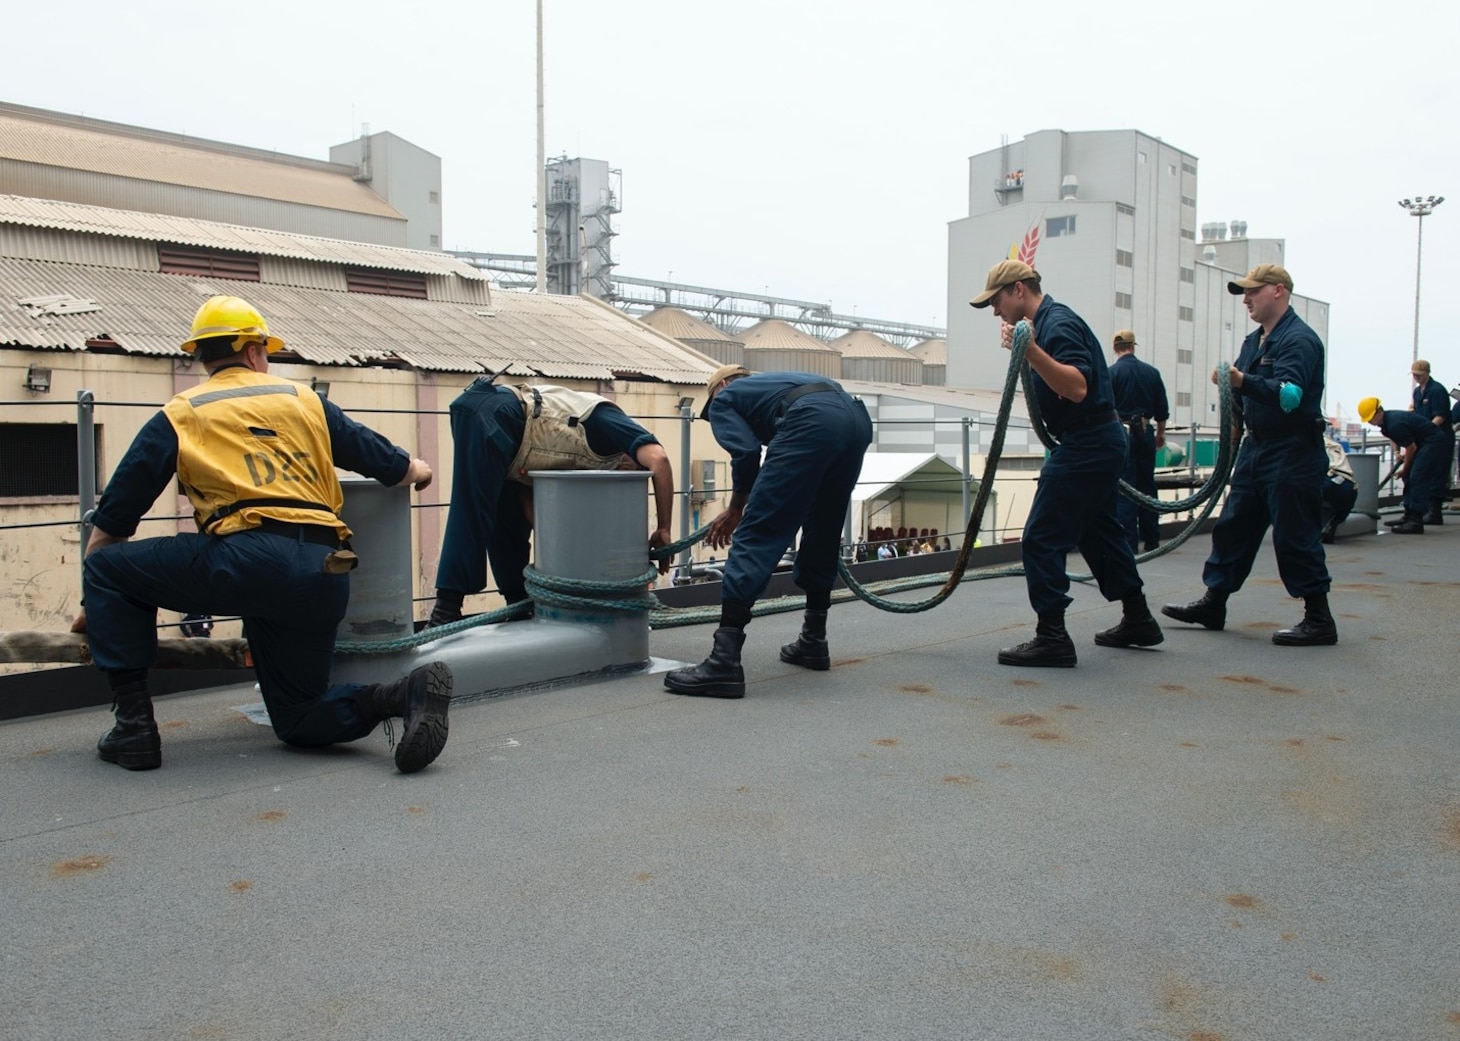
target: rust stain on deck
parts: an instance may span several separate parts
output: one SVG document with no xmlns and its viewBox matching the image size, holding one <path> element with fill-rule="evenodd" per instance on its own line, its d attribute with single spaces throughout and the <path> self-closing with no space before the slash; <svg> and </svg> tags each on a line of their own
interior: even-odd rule
<svg viewBox="0 0 1460 1041">
<path fill-rule="evenodd" d="M 1037 714 L 1028 713 L 1004 717 L 998 721 L 999 725 L 1022 727 L 1043 724 L 1049 722 L 1046 718 Z"/>
<path fill-rule="evenodd" d="M 948 775 L 941 778 L 942 783 L 964 785 L 971 785 L 976 783 L 975 779 L 968 775 Z"/>
<path fill-rule="evenodd" d="M 1026 678 L 1016 678 L 1009 681 L 1012 685 L 1022 687 L 1037 687 L 1042 685 L 1038 681 Z"/>
<path fill-rule="evenodd" d="M 892 747 L 900 745 L 901 741 L 895 738 L 882 738 L 873 740 L 874 745 L 885 747 Z"/>
<path fill-rule="evenodd" d="M 1046 742 L 1064 743 L 1067 739 L 1062 735 L 1053 731 L 1035 731 L 1029 735 L 1031 739 Z"/>
<path fill-rule="evenodd" d="M 1272 693 L 1289 694 L 1299 694 L 1304 692 L 1301 689 L 1288 686 L 1273 684 L 1269 684 L 1268 688 Z"/>
<path fill-rule="evenodd" d="M 255 815 L 254 819 L 266 823 L 274 823 L 287 817 L 287 812 L 280 810 L 269 810 Z"/>
<path fill-rule="evenodd" d="M 426 811 L 424 807 L 416 806 L 407 806 L 407 812 L 413 814 L 424 814 Z"/>
<path fill-rule="evenodd" d="M 652 873 L 646 872 L 638 872 L 632 877 L 636 882 L 643 883 L 649 882 L 653 877 Z"/>
<path fill-rule="evenodd" d="M 1267 682 L 1260 678 L 1248 675 L 1229 674 L 1218 677 L 1222 680 L 1234 683 L 1254 685 L 1262 685 Z"/>
<path fill-rule="evenodd" d="M 904 684 L 897 688 L 898 692 L 921 695 L 927 695 L 935 693 L 935 688 L 927 684 Z"/>
<path fill-rule="evenodd" d="M 230 888 L 232 892 L 239 893 L 246 892 L 252 888 L 252 881 L 244 880 L 238 880 L 231 883 Z"/>
<path fill-rule="evenodd" d="M 1070 704 L 1066 704 L 1057 706 L 1060 711 L 1072 712 L 1083 711 L 1081 706 Z"/>
<path fill-rule="evenodd" d="M 1158 686 L 1161 690 L 1174 693 L 1184 693 L 1188 692 L 1188 688 L 1180 684 L 1165 683 Z"/>
<path fill-rule="evenodd" d="M 1232 907 L 1242 909 L 1258 909 L 1262 904 L 1257 898 L 1247 894 L 1238 893 L 1224 895 L 1222 901 Z"/>
<path fill-rule="evenodd" d="M 175 730 L 189 726 L 187 721 L 177 720 L 179 721 L 170 721 L 160 725 L 160 729 L 167 730 Z"/>
<path fill-rule="evenodd" d="M 109 855 L 85 855 L 76 858 L 60 861 L 53 866 L 52 874 L 63 877 L 89 873 L 103 869 L 114 859 Z"/>
<path fill-rule="evenodd" d="M 43 757 L 52 754 L 54 750 L 51 748 L 40 748 L 28 753 L 33 757 Z"/>
</svg>

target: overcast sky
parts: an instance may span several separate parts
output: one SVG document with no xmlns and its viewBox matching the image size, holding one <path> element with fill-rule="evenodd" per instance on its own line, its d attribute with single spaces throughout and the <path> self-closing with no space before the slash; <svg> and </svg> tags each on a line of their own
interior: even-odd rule
<svg viewBox="0 0 1460 1041">
<path fill-rule="evenodd" d="M 1298 292 L 1331 302 L 1329 404 L 1350 413 L 1364 394 L 1406 403 L 1413 328 L 1416 224 L 1395 202 L 1416 193 L 1454 196 L 1426 221 L 1420 352 L 1449 387 L 1460 381 L 1460 146 L 1455 127 L 1457 4 L 1412 3 L 1396 9 L 1311 1 L 1245 5 L 1153 3 L 755 0 L 701 4 L 656 0 L 545 0 L 547 153 L 607 160 L 624 173 L 616 250 L 620 273 L 828 302 L 839 312 L 944 326 L 947 315 L 947 223 L 967 214 L 967 157 L 1036 130 L 1135 128 L 1166 140 L 1200 159 L 1198 222 L 1247 219 L 1252 237 L 1283 237 Z M 256 0 L 247 4 L 94 1 L 9 6 L 3 100 L 314 157 L 357 134 L 363 121 L 441 155 L 446 248 L 534 253 L 535 100 L 533 0 L 414 3 Z"/>
</svg>

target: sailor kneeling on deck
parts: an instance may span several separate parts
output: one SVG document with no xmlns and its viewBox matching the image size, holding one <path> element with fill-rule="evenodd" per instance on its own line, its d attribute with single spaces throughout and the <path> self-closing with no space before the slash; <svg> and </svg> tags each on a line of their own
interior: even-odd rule
<svg viewBox="0 0 1460 1041">
<path fill-rule="evenodd" d="M 218 296 L 202 304 L 183 350 L 199 358 L 210 377 L 176 396 L 143 427 L 116 469 L 95 513 L 83 571 L 84 608 L 71 628 L 87 632 L 93 660 L 108 675 L 117 723 L 97 744 L 100 758 L 135 771 L 161 765 L 161 747 L 146 678 L 157 654 L 157 609 L 242 616 L 260 689 L 278 738 L 291 745 L 322 746 L 359 739 L 393 716 L 405 720 L 394 763 L 404 773 L 419 771 L 438 756 L 446 741 L 452 679 L 448 666 L 435 662 L 389 684 L 329 684 L 336 628 L 345 615 L 354 556 L 347 550 L 351 531 L 340 517 L 344 497 L 334 469 L 337 465 L 393 486 L 427 487 L 432 468 L 346 415 L 305 385 L 268 375 L 268 356 L 284 346 L 253 307 L 239 298 Z M 129 542 L 141 518 L 176 478 L 195 509 L 198 532 Z"/>
</svg>

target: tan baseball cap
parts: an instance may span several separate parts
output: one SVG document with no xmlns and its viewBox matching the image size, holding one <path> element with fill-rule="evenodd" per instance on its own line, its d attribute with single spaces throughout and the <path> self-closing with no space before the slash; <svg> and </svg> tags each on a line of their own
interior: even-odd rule
<svg viewBox="0 0 1460 1041">
<path fill-rule="evenodd" d="M 1027 264 L 1016 260 L 1005 260 L 996 265 L 988 274 L 985 291 L 970 300 L 970 305 L 977 308 L 987 307 L 996 293 L 1003 287 L 1028 279 L 1040 280 L 1040 275 Z"/>
<path fill-rule="evenodd" d="M 1428 376 L 1431 371 L 1430 363 L 1424 359 L 1417 359 L 1412 363 L 1411 370 L 1411 374 L 1421 374 Z"/>
<path fill-rule="evenodd" d="M 1291 292 L 1293 288 L 1293 282 L 1288 272 L 1282 266 L 1274 264 L 1260 264 L 1253 268 L 1246 277 L 1228 282 L 1228 291 L 1233 295 L 1241 295 L 1245 290 L 1254 289 L 1264 285 L 1281 285 Z"/>
<path fill-rule="evenodd" d="M 1138 345 L 1133 330 L 1126 329 L 1116 332 L 1114 339 L 1114 345 L 1117 347 L 1134 347 Z"/>
<path fill-rule="evenodd" d="M 706 383 L 707 399 L 699 414 L 699 418 L 708 420 L 708 412 L 712 399 L 712 392 L 722 381 L 735 376 L 747 376 L 751 375 L 750 371 L 742 365 L 731 364 L 722 366 L 715 371 Z"/>
</svg>

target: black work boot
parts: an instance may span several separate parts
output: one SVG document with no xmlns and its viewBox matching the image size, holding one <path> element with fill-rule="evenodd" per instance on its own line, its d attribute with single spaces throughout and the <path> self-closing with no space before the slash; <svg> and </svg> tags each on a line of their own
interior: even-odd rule
<svg viewBox="0 0 1460 1041">
<path fill-rule="evenodd" d="M 780 661 L 819 671 L 827 670 L 830 666 L 829 647 L 826 635 L 827 611 L 807 609 L 804 615 L 803 624 L 797 641 L 781 646 Z"/>
<path fill-rule="evenodd" d="M 1297 626 L 1276 631 L 1271 638 L 1274 644 L 1288 646 L 1312 646 L 1333 645 L 1338 642 L 1337 628 L 1329 609 L 1326 593 L 1305 598 L 1305 616 Z"/>
<path fill-rule="evenodd" d="M 1421 523 L 1427 525 L 1443 525 L 1443 518 L 1442 509 L 1439 504 L 1432 504 L 1427 512 L 1421 517 Z"/>
<path fill-rule="evenodd" d="M 463 616 L 462 609 L 465 594 L 450 590 L 438 589 L 436 599 L 424 628 L 432 628 L 461 620 Z"/>
<path fill-rule="evenodd" d="M 1162 614 L 1182 622 L 1201 625 L 1210 630 L 1222 630 L 1225 623 L 1227 594 L 1208 589 L 1200 599 L 1187 604 L 1167 604 L 1162 607 Z"/>
<path fill-rule="evenodd" d="M 1423 534 L 1425 525 L 1421 514 L 1414 511 L 1407 512 L 1401 522 L 1392 528 L 1393 534 Z"/>
<path fill-rule="evenodd" d="M 671 671 L 665 675 L 664 686 L 675 694 L 732 699 L 743 698 L 745 692 L 744 675 L 741 663 L 741 653 L 746 637 L 745 630 L 728 626 L 723 626 L 714 631 L 711 655 L 697 666 Z"/>
<path fill-rule="evenodd" d="M 1120 623 L 1114 627 L 1096 634 L 1093 641 L 1098 645 L 1123 648 L 1156 646 L 1164 641 L 1164 634 L 1151 614 L 1143 593 L 1137 593 L 1122 599 L 1123 613 Z"/>
<path fill-rule="evenodd" d="M 1063 611 L 1040 613 L 1034 639 L 1010 648 L 1001 649 L 997 657 L 1000 664 L 1017 666 L 1070 668 L 1076 665 L 1077 659 L 1075 647 L 1065 628 Z"/>
<path fill-rule="evenodd" d="M 407 676 L 386 684 L 371 685 L 361 692 L 360 703 L 363 712 L 379 721 L 399 716 L 403 721 L 401 738 L 395 749 L 395 764 L 401 773 L 413 773 L 422 769 L 439 756 L 447 740 L 449 727 L 448 715 L 453 685 L 451 669 L 443 662 L 434 662 L 414 670 Z"/>
<path fill-rule="evenodd" d="M 1323 526 L 1320 535 L 1320 539 L 1323 544 L 1332 544 L 1336 538 L 1337 524 L 1336 518 L 1331 517 Z"/>
<path fill-rule="evenodd" d="M 133 683 L 113 691 L 114 697 L 113 707 L 116 721 L 114 727 L 102 736 L 97 743 L 97 752 L 100 759 L 135 771 L 155 769 L 161 766 L 160 734 L 154 717 L 151 699 L 144 683 Z"/>
</svg>

